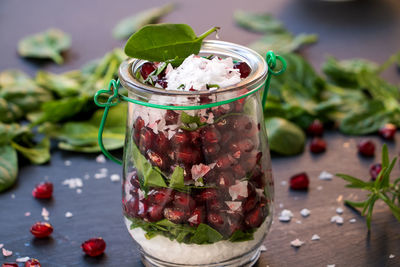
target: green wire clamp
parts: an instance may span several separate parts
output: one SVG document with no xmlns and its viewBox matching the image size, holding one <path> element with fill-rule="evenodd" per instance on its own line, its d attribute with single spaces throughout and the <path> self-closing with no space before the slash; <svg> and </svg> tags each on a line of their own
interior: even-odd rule
<svg viewBox="0 0 400 267">
<path fill-rule="evenodd" d="M 264 110 L 266 102 L 272 75 L 273 76 L 277 76 L 283 73 L 286 69 L 286 62 L 280 55 L 275 55 L 273 51 L 268 51 L 266 55 L 266 61 L 268 65 L 268 71 L 265 85 L 259 87 L 247 93 L 237 97 L 212 103 L 193 106 L 177 106 L 163 105 L 145 102 L 117 94 L 120 86 L 119 80 L 111 80 L 108 87 L 108 90 L 99 90 L 94 97 L 94 101 L 97 106 L 105 108 L 99 128 L 98 141 L 100 147 L 105 156 L 114 162 L 122 165 L 122 161 L 111 154 L 109 152 L 104 146 L 102 137 L 109 108 L 118 104 L 119 102 L 124 101 L 148 107 L 170 110 L 196 110 L 209 108 L 226 104 L 233 102 L 246 97 L 258 91 L 262 88 L 264 89 L 262 100 L 262 105 Z M 101 94 L 105 94 L 110 95 L 106 103 L 99 100 Z M 281 63 L 281 69 L 278 71 L 274 71 L 278 59 Z"/>
</svg>

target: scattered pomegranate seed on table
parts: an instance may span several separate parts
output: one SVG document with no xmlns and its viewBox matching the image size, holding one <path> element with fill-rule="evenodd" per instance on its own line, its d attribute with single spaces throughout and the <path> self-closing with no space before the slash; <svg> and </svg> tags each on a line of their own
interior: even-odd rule
<svg viewBox="0 0 400 267">
<path fill-rule="evenodd" d="M 371 179 L 375 181 L 379 174 L 382 169 L 382 165 L 379 163 L 377 163 L 370 166 L 370 168 L 369 173 L 370 171 Z"/>
<path fill-rule="evenodd" d="M 53 228 L 52 225 L 46 222 L 37 222 L 31 227 L 30 231 L 35 237 L 40 238 L 44 238 L 49 236 L 53 232 Z"/>
<path fill-rule="evenodd" d="M 305 172 L 294 175 L 290 179 L 290 188 L 293 190 L 307 190 L 309 185 L 309 180 L 308 176 Z"/>
<path fill-rule="evenodd" d="M 48 199 L 52 197 L 53 189 L 53 184 L 50 182 L 42 182 L 38 184 L 37 184 L 33 190 L 32 193 L 33 197 L 40 199 Z"/>
<path fill-rule="evenodd" d="M 397 129 L 395 125 L 393 124 L 387 123 L 389 124 L 385 124 L 382 128 L 380 128 L 379 132 L 378 132 L 381 137 L 387 140 L 393 140 L 395 136 L 396 131 Z"/>
<path fill-rule="evenodd" d="M 362 155 L 367 157 L 371 157 L 374 156 L 375 152 L 375 145 L 371 140 L 367 139 L 366 140 L 362 140 L 359 144 L 358 142 L 358 152 Z"/>
<path fill-rule="evenodd" d="M 321 153 L 326 151 L 326 142 L 321 138 L 315 137 L 311 140 L 310 147 L 310 152 L 311 152 L 316 154 Z"/>
<path fill-rule="evenodd" d="M 82 249 L 88 256 L 95 257 L 100 255 L 103 254 L 106 248 L 106 244 L 104 240 L 102 238 L 98 237 L 99 238 L 92 238 L 88 240 L 81 244 L 81 247 Z"/>
<path fill-rule="evenodd" d="M 41 266 L 40 262 L 36 259 L 32 258 L 25 262 L 25 267 L 41 267 Z"/>
<path fill-rule="evenodd" d="M 3 262 L 2 267 L 18 267 L 18 264 L 16 263 L 4 263 Z"/>
<path fill-rule="evenodd" d="M 323 123 L 320 120 L 316 119 L 309 125 L 309 127 L 307 129 L 307 133 L 312 136 L 322 136 L 324 131 Z"/>
</svg>

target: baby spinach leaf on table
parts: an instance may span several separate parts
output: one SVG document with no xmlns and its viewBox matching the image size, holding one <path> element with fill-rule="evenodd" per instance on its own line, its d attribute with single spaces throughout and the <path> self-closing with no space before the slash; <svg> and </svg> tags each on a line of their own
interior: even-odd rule
<svg viewBox="0 0 400 267">
<path fill-rule="evenodd" d="M 8 123 L 17 121 L 23 117 L 24 113 L 18 106 L 10 102 L 8 102 L 4 99 L 0 97 L 0 122 Z"/>
<path fill-rule="evenodd" d="M 3 145 L 1 146 L 0 147 L 0 192 L 1 192 L 7 189 L 12 186 L 15 182 L 17 178 L 18 168 L 18 162 L 16 150 L 11 146 L 9 145 Z"/>
<path fill-rule="evenodd" d="M 279 20 L 275 19 L 272 15 L 268 14 L 261 14 L 243 11 L 244 10 L 236 10 L 234 13 L 234 19 L 237 24 L 241 27 L 248 30 L 258 32 L 264 33 L 279 32 L 285 32 L 286 30 L 283 24 Z"/>
<path fill-rule="evenodd" d="M 278 153 L 284 155 L 295 155 L 300 153 L 304 150 L 305 140 L 306 138 L 304 132 L 297 125 L 290 122 L 282 118 L 269 118 L 265 120 L 270 150 Z"/>
<path fill-rule="evenodd" d="M 220 28 L 216 27 L 212 28 L 198 37 L 197 37 L 191 27 L 185 24 L 158 24 L 154 25 L 146 25 L 130 37 L 125 46 L 125 51 L 126 55 L 135 58 L 158 62 L 175 61 L 171 64 L 175 62 L 181 63 L 185 58 L 192 54 L 198 54 L 203 40 L 206 37 Z"/>
<path fill-rule="evenodd" d="M 144 26 L 148 24 L 152 24 L 156 23 L 164 16 L 171 12 L 175 8 L 175 4 L 171 3 L 162 6 L 149 9 L 140 12 L 132 16 L 126 18 L 120 21 L 114 28 L 112 33 L 115 38 L 120 40 L 127 39 L 134 33 Z"/>
<path fill-rule="evenodd" d="M 20 126 L 19 124 L 15 123 L 10 124 L 0 123 L 0 146 L 7 145 L 9 145 L 11 140 L 15 137 L 22 134 L 30 132 L 28 128 L 24 126 Z"/>
<path fill-rule="evenodd" d="M 36 77 L 36 83 L 44 88 L 55 93 L 59 98 L 74 96 L 78 95 L 80 90 L 81 84 L 76 78 L 69 77 L 68 75 L 58 74 L 54 74 L 49 72 L 43 71 L 38 71 Z"/>
<path fill-rule="evenodd" d="M 25 57 L 40 58 L 49 58 L 58 64 L 62 64 L 64 60 L 60 53 L 65 50 L 66 50 L 70 47 L 71 43 L 71 39 L 69 35 L 58 29 L 53 28 L 46 31 L 31 35 L 26 37 L 19 41 L 18 46 L 18 52 L 21 56 Z"/>
<path fill-rule="evenodd" d="M 41 142 L 36 145 L 32 147 L 25 147 L 15 142 L 11 142 L 11 145 L 20 153 L 26 158 L 30 160 L 31 163 L 36 164 L 43 164 L 49 161 L 50 159 L 50 139 L 48 138 L 43 138 Z"/>
</svg>

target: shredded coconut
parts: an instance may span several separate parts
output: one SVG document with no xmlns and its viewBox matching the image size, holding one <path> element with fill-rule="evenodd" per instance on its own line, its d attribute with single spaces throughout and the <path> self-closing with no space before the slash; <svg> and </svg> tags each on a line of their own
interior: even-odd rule
<svg viewBox="0 0 400 267">
<path fill-rule="evenodd" d="M 204 177 L 210 170 L 211 169 L 210 166 L 209 166 L 201 163 L 197 165 L 193 165 L 191 169 L 192 179 L 196 181 L 201 177 Z"/>
<path fill-rule="evenodd" d="M 2 253 L 4 257 L 7 257 L 12 255 L 14 253 L 10 250 L 8 250 L 4 248 L 2 248 Z"/>
<path fill-rule="evenodd" d="M 194 55 L 191 55 L 185 59 L 183 63 L 177 68 L 170 71 L 165 75 L 168 83 L 166 90 L 176 90 L 189 91 L 190 89 L 195 90 L 207 90 L 207 85 L 217 85 L 221 88 L 230 86 L 240 82 L 240 73 L 238 69 L 234 69 L 232 58 L 220 59 L 216 57 L 211 60 Z M 219 87 L 211 87 L 209 90 L 214 90 Z"/>
<path fill-rule="evenodd" d="M 70 160 L 66 160 L 65 162 L 64 160 L 64 165 L 67 166 L 71 166 L 72 162 Z"/>
<path fill-rule="evenodd" d="M 232 198 L 233 201 L 237 199 L 241 196 L 242 197 L 247 198 L 248 196 L 248 181 L 242 181 L 236 180 L 236 184 L 229 187 L 229 193 Z"/>
<path fill-rule="evenodd" d="M 235 211 L 240 211 L 241 209 L 242 202 L 238 201 L 225 201 L 226 205 L 228 206 L 230 210 Z"/>
<path fill-rule="evenodd" d="M 31 212 L 25 212 L 24 216 L 25 215 L 27 217 L 31 215 Z"/>
</svg>

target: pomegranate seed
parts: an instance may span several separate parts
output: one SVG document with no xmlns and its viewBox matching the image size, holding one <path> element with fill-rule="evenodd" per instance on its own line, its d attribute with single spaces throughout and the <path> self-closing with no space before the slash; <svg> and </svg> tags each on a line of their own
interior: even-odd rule
<svg viewBox="0 0 400 267">
<path fill-rule="evenodd" d="M 310 151 L 313 153 L 321 153 L 325 151 L 326 149 L 326 143 L 322 138 L 314 137 L 311 142 L 310 145 Z"/>
<path fill-rule="evenodd" d="M 211 127 L 206 127 L 202 129 L 201 134 L 202 139 L 204 144 L 211 144 L 218 143 L 221 138 L 221 136 L 218 130 L 214 127 L 209 126 Z"/>
<path fill-rule="evenodd" d="M 166 125 L 170 125 L 177 124 L 178 122 L 179 114 L 172 110 L 167 110 L 165 116 Z"/>
<path fill-rule="evenodd" d="M 210 210 L 217 211 L 221 211 L 222 209 L 226 207 L 224 203 L 217 199 L 214 199 L 208 202 L 207 203 L 207 208 Z"/>
<path fill-rule="evenodd" d="M 44 238 L 50 236 L 53 231 L 53 228 L 49 223 L 45 222 L 37 222 L 31 227 L 30 231 L 35 237 L 40 238 Z"/>
<path fill-rule="evenodd" d="M 395 125 L 393 124 L 387 123 L 389 124 L 385 124 L 379 131 L 379 135 L 383 138 L 387 140 L 393 140 L 395 136 L 395 134 L 397 129 Z"/>
<path fill-rule="evenodd" d="M 143 219 L 147 218 L 148 205 L 147 200 L 148 199 L 144 199 L 140 201 L 139 200 L 138 207 L 138 216 Z"/>
<path fill-rule="evenodd" d="M 162 219 L 163 219 L 163 206 L 153 205 L 149 207 L 148 212 L 148 217 L 149 221 L 154 222 L 158 221 Z"/>
<path fill-rule="evenodd" d="M 32 192 L 33 197 L 40 199 L 47 199 L 52 197 L 53 189 L 53 184 L 50 182 L 42 182 L 35 186 L 35 187 Z"/>
<path fill-rule="evenodd" d="M 247 134 L 253 127 L 253 123 L 251 119 L 247 116 L 243 115 L 241 116 L 235 116 L 237 117 L 233 119 L 232 128 L 237 131 L 238 131 L 247 136 Z"/>
<path fill-rule="evenodd" d="M 251 181 L 254 183 L 257 188 L 263 188 L 265 186 L 264 175 L 262 171 L 260 166 L 258 165 L 257 164 L 253 170 L 251 177 Z"/>
<path fill-rule="evenodd" d="M 227 154 L 225 154 L 221 156 L 216 160 L 216 167 L 220 168 L 221 169 L 227 169 L 236 164 L 238 162 L 233 157 Z"/>
<path fill-rule="evenodd" d="M 193 209 L 195 206 L 195 202 L 192 197 L 188 194 L 180 192 L 176 192 L 174 197 L 173 204 L 178 207 L 185 209 L 193 210 Z"/>
<path fill-rule="evenodd" d="M 307 190 L 309 185 L 309 180 L 308 176 L 305 172 L 294 175 L 290 179 L 290 188 L 293 190 Z"/>
<path fill-rule="evenodd" d="M 261 224 L 263 220 L 263 214 L 262 210 L 260 206 L 258 206 L 249 212 L 245 218 L 245 223 L 248 227 L 253 228 L 259 227 Z"/>
<path fill-rule="evenodd" d="M 147 62 L 145 63 L 141 66 L 140 73 L 144 80 L 146 80 L 148 77 L 156 68 L 153 63 Z"/>
<path fill-rule="evenodd" d="M 228 113 L 232 110 L 233 107 L 231 103 L 227 103 L 229 104 L 225 104 L 217 107 L 213 109 L 213 112 L 216 117 L 219 117 Z"/>
<path fill-rule="evenodd" d="M 164 211 L 164 217 L 168 220 L 174 223 L 178 223 L 176 224 L 182 223 L 187 220 L 190 214 L 186 211 L 178 207 L 172 207 L 170 208 L 165 208 Z"/>
<path fill-rule="evenodd" d="M 235 153 L 235 152 L 239 151 L 244 152 L 249 152 L 253 150 L 254 146 L 254 144 L 250 139 L 246 138 L 247 139 L 243 139 L 237 142 L 232 143 L 230 144 L 230 148 L 231 152 Z"/>
<path fill-rule="evenodd" d="M 312 136 L 322 136 L 324 131 L 324 127 L 321 121 L 317 119 L 315 119 L 309 126 L 307 129 L 307 133 Z"/>
<path fill-rule="evenodd" d="M 241 160 L 241 164 L 245 172 L 249 172 L 253 170 L 257 164 L 257 162 L 259 162 L 262 155 L 262 152 L 252 151 L 249 155 Z"/>
<path fill-rule="evenodd" d="M 221 214 L 220 214 L 216 212 L 209 212 L 207 216 L 207 220 L 210 225 L 217 228 L 221 228 L 222 227 L 224 223 L 224 219 L 222 218 Z"/>
<path fill-rule="evenodd" d="M 201 194 L 198 194 L 196 199 L 202 202 L 212 201 L 210 200 L 215 199 L 216 199 L 218 195 L 218 191 L 216 189 L 212 188 L 206 188 L 199 193 Z"/>
<path fill-rule="evenodd" d="M 86 241 L 81 245 L 82 250 L 88 255 L 92 257 L 95 257 L 100 255 L 103 254 L 106 248 L 106 244 L 104 240 L 100 237 L 96 238 L 93 238 Z"/>
<path fill-rule="evenodd" d="M 141 131 L 144 126 L 144 120 L 140 117 L 138 117 L 135 122 L 134 125 L 134 139 L 136 142 L 137 144 L 139 141 Z"/>
<path fill-rule="evenodd" d="M 134 196 L 125 203 L 124 204 L 123 208 L 126 215 L 126 216 L 131 217 L 136 217 L 138 216 L 139 208 L 139 200 L 138 196 Z"/>
<path fill-rule="evenodd" d="M 234 175 L 237 179 L 240 179 L 246 176 L 246 172 L 245 169 L 241 166 L 243 165 L 238 164 L 232 167 Z"/>
<path fill-rule="evenodd" d="M 246 78 L 251 73 L 251 69 L 249 65 L 245 62 L 239 62 L 234 65 L 234 69 L 238 69 L 240 73 L 240 78 Z"/>
<path fill-rule="evenodd" d="M 175 151 L 175 158 L 180 162 L 186 163 L 187 164 L 191 164 L 193 165 L 198 163 L 201 161 L 201 157 L 200 152 L 196 149 L 188 147 L 179 147 L 177 151 Z"/>
<path fill-rule="evenodd" d="M 184 131 L 185 132 L 179 132 L 175 133 L 175 134 L 172 138 L 172 140 L 173 144 L 177 147 L 179 146 L 186 145 L 191 139 L 188 132 Z"/>
<path fill-rule="evenodd" d="M 154 132 L 150 129 L 146 127 L 141 129 L 140 135 L 139 148 L 142 153 L 145 153 L 149 148 L 150 150 L 152 146 L 155 142 L 155 136 Z"/>
<path fill-rule="evenodd" d="M 156 79 L 158 80 L 156 81 L 163 89 L 167 88 L 168 84 L 167 80 L 164 78 L 160 79 Z"/>
<path fill-rule="evenodd" d="M 18 264 L 16 263 L 4 263 L 3 262 L 2 267 L 18 267 Z"/>
<path fill-rule="evenodd" d="M 193 131 L 191 132 L 190 133 L 190 137 L 192 144 L 197 145 L 199 145 L 201 141 L 201 135 L 199 131 Z"/>
<path fill-rule="evenodd" d="M 132 185 L 131 190 L 130 189 L 131 194 L 137 196 L 138 192 L 138 191 L 140 188 L 140 183 L 137 175 L 136 172 L 132 175 L 132 176 L 130 180 L 130 184 Z"/>
<path fill-rule="evenodd" d="M 375 151 L 375 147 L 374 143 L 370 140 L 362 140 L 358 145 L 358 152 L 362 155 L 367 157 L 371 157 L 374 156 Z"/>
<path fill-rule="evenodd" d="M 228 144 L 234 139 L 235 135 L 232 131 L 231 133 L 229 130 L 223 133 L 221 138 L 220 145 L 224 146 L 224 145 Z"/>
<path fill-rule="evenodd" d="M 151 191 L 148 196 L 148 199 L 150 203 L 159 205 L 164 206 L 169 203 L 174 199 L 174 192 L 172 189 L 168 188 L 159 188 L 161 189 L 156 189 Z"/>
<path fill-rule="evenodd" d="M 156 137 L 157 151 L 160 151 L 158 152 L 163 153 L 169 149 L 169 142 L 168 138 L 163 134 L 165 133 L 160 132 Z"/>
<path fill-rule="evenodd" d="M 234 103 L 234 112 L 242 113 L 241 112 L 243 111 L 244 101 L 241 101 L 245 99 L 244 98 L 242 99 L 240 99 L 232 103 Z"/>
<path fill-rule="evenodd" d="M 189 219 L 189 222 L 191 226 L 196 226 L 200 224 L 205 222 L 205 208 L 203 207 L 196 207 L 191 214 Z M 193 219 L 190 220 L 190 218 L 191 218 Z"/>
<path fill-rule="evenodd" d="M 371 177 L 371 179 L 375 181 L 382 169 L 382 165 L 380 163 L 376 163 L 376 164 L 371 165 L 369 170 Z"/>
<path fill-rule="evenodd" d="M 220 150 L 220 146 L 217 144 L 208 144 L 203 147 L 203 152 L 206 157 L 211 157 L 216 155 Z"/>
<path fill-rule="evenodd" d="M 153 166 L 157 166 L 158 167 L 162 170 L 164 170 L 166 167 L 166 163 L 164 159 L 163 159 L 161 155 L 151 150 L 148 150 L 146 154 Z"/>
<path fill-rule="evenodd" d="M 243 212 L 247 213 L 248 212 L 252 210 L 255 207 L 259 200 L 259 198 L 258 194 L 254 194 L 250 196 L 249 196 L 243 204 Z"/>
<path fill-rule="evenodd" d="M 234 184 L 235 182 L 235 177 L 232 173 L 228 172 L 225 171 L 220 173 L 217 180 L 217 184 L 222 187 L 226 188 Z M 235 171 L 235 167 L 234 165 L 234 170 L 232 171 Z M 237 164 L 236 166 L 238 166 Z"/>
<path fill-rule="evenodd" d="M 29 260 L 25 262 L 25 267 L 41 267 L 41 265 L 39 261 L 36 259 L 33 258 L 29 259 Z"/>
</svg>

